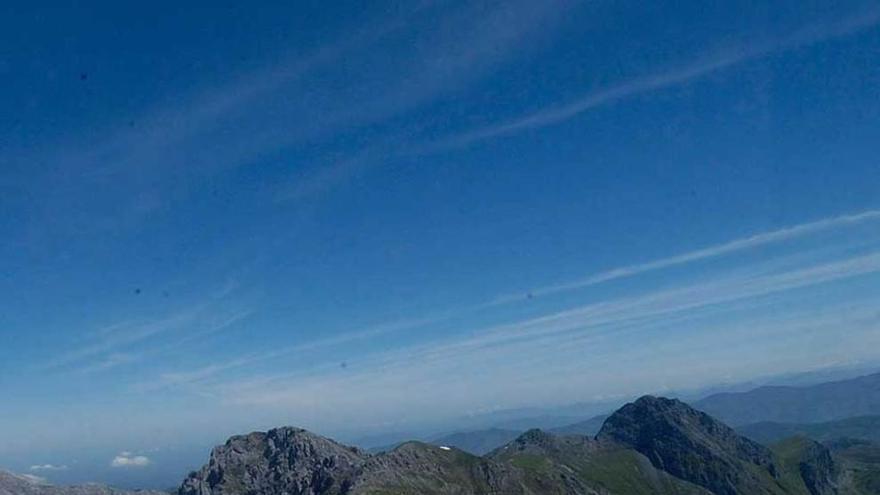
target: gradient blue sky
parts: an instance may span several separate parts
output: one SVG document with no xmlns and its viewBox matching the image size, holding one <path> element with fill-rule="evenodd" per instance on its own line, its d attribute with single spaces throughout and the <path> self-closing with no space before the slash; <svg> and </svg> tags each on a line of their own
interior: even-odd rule
<svg viewBox="0 0 880 495">
<path fill-rule="evenodd" d="M 184 6 L 177 3 L 28 6 L 7 1 L 0 8 L 0 362 L 0 466 L 60 480 L 107 479 L 124 484 L 148 483 L 155 465 L 174 466 L 176 453 L 243 431 L 290 423 L 341 436 L 410 428 L 475 412 L 622 397 L 880 359 L 880 165 L 880 7 L 869 1 L 692 2 L 566 1 L 438 2 L 302 2 L 254 7 L 236 1 Z M 111 460 L 149 458 L 146 466 Z"/>
</svg>

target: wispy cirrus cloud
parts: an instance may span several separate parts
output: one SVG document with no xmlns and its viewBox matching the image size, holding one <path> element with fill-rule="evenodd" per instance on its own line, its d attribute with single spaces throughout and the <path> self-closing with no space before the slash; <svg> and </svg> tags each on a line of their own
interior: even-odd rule
<svg viewBox="0 0 880 495">
<path fill-rule="evenodd" d="M 234 305 L 230 306 L 227 297 L 231 291 L 228 286 L 210 298 L 160 317 L 143 321 L 127 320 L 103 327 L 91 334 L 90 342 L 75 348 L 38 366 L 41 371 L 71 369 L 81 373 L 95 373 L 138 362 L 150 356 L 155 357 L 178 349 L 186 343 L 205 338 L 228 329 L 252 315 L 255 311 L 250 308 L 238 308 Z"/>
<path fill-rule="evenodd" d="M 541 287 L 528 291 L 534 296 L 552 294 L 580 289 L 616 280 L 689 263 L 719 257 L 768 245 L 790 241 L 824 231 L 880 220 L 880 210 L 868 210 L 863 212 L 827 218 L 733 240 L 728 242 L 645 263 L 626 266 L 613 269 L 568 282 Z M 497 297 L 492 303 L 500 304 L 522 299 L 522 294 L 509 294 Z"/>
<path fill-rule="evenodd" d="M 518 54 L 536 38 L 554 32 L 553 26 L 578 2 L 567 0 L 540 2 L 518 0 L 494 6 L 425 1 L 382 19 L 370 19 L 360 28 L 341 34 L 337 40 L 306 53 L 286 53 L 264 67 L 190 94 L 171 95 L 139 115 L 129 117 L 134 126 L 120 126 L 116 122 L 105 132 L 81 136 L 67 136 L 55 144 L 35 150 L 19 150 L 7 159 L 25 168 L 26 163 L 48 164 L 44 178 L 36 182 L 31 176 L 20 187 L 50 187 L 60 191 L 94 191 L 85 201 L 80 195 L 57 194 L 30 210 L 46 212 L 45 221 L 53 223 L 51 231 L 72 233 L 100 228 L 117 228 L 169 206 L 177 198 L 186 196 L 199 177 L 218 174 L 288 149 L 310 156 L 290 161 L 290 192 L 277 195 L 289 201 L 315 197 L 380 161 L 382 157 L 327 159 L 321 144 L 365 126 L 377 124 L 412 111 L 486 76 Z M 374 46 L 402 33 L 407 38 L 401 50 L 386 55 Z M 333 70 L 353 64 L 364 69 L 339 75 Z M 394 71 L 371 69 L 388 62 L 383 56 L 392 56 Z M 347 83 L 335 84 L 340 77 Z M 328 77 L 334 84 L 322 83 Z"/>
<path fill-rule="evenodd" d="M 769 350 L 788 345 L 787 359 L 801 358 L 806 362 L 831 349 L 805 344 L 811 340 L 837 336 L 842 326 L 848 333 L 837 340 L 851 357 L 854 351 L 850 346 L 876 330 L 880 316 L 876 306 L 878 293 L 859 300 L 846 300 L 818 308 L 809 306 L 783 312 L 772 311 L 768 296 L 792 298 L 802 290 L 817 289 L 826 284 L 880 273 L 880 253 L 875 253 L 763 275 L 756 270 L 739 273 L 706 282 L 586 305 L 541 317 L 470 332 L 474 336 L 427 343 L 369 355 L 354 361 L 348 370 L 326 368 L 265 376 L 205 382 L 201 385 L 231 404 L 294 407 L 310 410 L 339 407 L 379 407 L 386 402 L 401 409 L 401 402 L 437 404 L 436 397 L 471 404 L 489 390 L 518 389 L 508 397 L 522 397 L 522 386 L 552 389 L 564 375 L 577 386 L 583 386 L 588 376 L 604 376 L 601 367 L 608 367 L 609 374 L 625 365 L 631 353 L 642 353 L 644 362 L 696 352 L 719 354 L 719 364 L 739 356 L 738 370 L 742 373 L 743 362 L 769 369 L 773 368 L 772 356 L 759 356 L 754 364 L 738 352 L 741 344 L 766 338 Z M 676 351 L 651 355 L 653 345 L 675 346 Z M 702 348 L 721 341 L 727 342 L 728 348 Z M 627 347 L 627 335 L 641 344 Z M 467 391 L 456 386 L 465 378 L 468 382 Z M 580 380 L 570 375 L 579 371 L 586 373 Z M 794 345 L 798 338 L 807 339 L 801 347 Z M 729 321 L 724 315 L 740 315 Z M 369 391 L 369 398 L 359 391 Z"/>
<path fill-rule="evenodd" d="M 855 34 L 876 27 L 880 22 L 880 9 L 871 9 L 836 22 L 807 25 L 786 36 L 760 43 L 739 46 L 706 55 L 694 62 L 631 80 L 587 94 L 571 102 L 544 108 L 521 117 L 458 134 L 432 142 L 419 142 L 406 137 L 393 137 L 386 146 L 371 145 L 354 154 L 325 163 L 317 170 L 300 177 L 298 181 L 276 195 L 276 200 L 283 201 L 301 199 L 325 192 L 338 185 L 361 175 L 379 163 L 402 158 L 407 159 L 453 150 L 486 140 L 561 123 L 591 110 L 628 98 L 658 90 L 685 84 L 758 58 Z M 478 53 L 506 38 L 516 39 L 515 31 L 494 33 L 498 39 L 487 38 L 481 43 L 467 43 L 474 46 L 473 52 L 466 52 L 459 60 L 445 61 L 450 66 L 464 65 L 479 60 Z M 427 81 L 414 85 L 423 91 L 433 85 L 426 82 L 437 79 L 435 70 L 424 70 Z M 536 22 L 518 28 L 526 34 L 540 23 Z M 534 18 L 548 17 L 548 13 L 544 12 Z M 557 9 L 556 14 L 565 10 Z"/>
<path fill-rule="evenodd" d="M 111 332 L 105 332 L 104 336 L 92 343 L 73 349 L 62 355 L 58 356 L 42 366 L 42 369 L 55 369 L 62 368 L 85 361 L 89 361 L 89 366 L 94 366 L 93 358 L 105 355 L 113 356 L 114 355 L 121 356 L 117 351 L 157 336 L 180 329 L 195 322 L 197 318 L 208 306 L 207 304 L 199 304 L 192 307 L 186 308 L 165 317 L 144 322 L 131 323 L 115 326 Z"/>
<path fill-rule="evenodd" d="M 486 140 L 517 133 L 522 131 L 550 126 L 563 122 L 593 109 L 646 93 L 680 85 L 705 77 L 711 74 L 764 56 L 787 51 L 841 37 L 852 35 L 877 26 L 880 22 L 880 9 L 874 8 L 832 24 L 808 25 L 785 37 L 761 43 L 741 46 L 705 56 L 695 62 L 627 81 L 604 89 L 589 93 L 568 103 L 541 109 L 521 117 L 462 133 L 419 148 L 417 153 L 427 153 L 455 149 Z"/>
<path fill-rule="evenodd" d="M 534 288 L 526 291 L 534 296 L 550 296 L 594 286 L 690 263 L 718 258 L 770 245 L 794 241 L 813 235 L 880 221 L 880 210 L 868 210 L 862 212 L 831 217 L 764 232 L 649 262 L 615 268 L 571 281 Z M 390 322 L 339 334 L 331 337 L 282 347 L 268 352 L 249 353 L 226 362 L 192 370 L 166 373 L 153 383 L 142 385 L 143 390 L 201 382 L 222 373 L 300 353 L 341 346 L 393 333 L 413 330 L 468 314 L 522 301 L 524 297 L 523 293 L 501 295 L 475 305 L 438 312 L 418 318 Z M 641 298 L 636 300 L 624 300 L 615 305 L 603 303 L 502 328 L 496 331 L 506 335 L 512 328 L 520 329 L 533 327 L 548 331 L 559 326 L 567 316 L 578 322 L 589 313 L 594 319 L 603 314 L 611 315 L 606 323 L 621 322 L 621 313 L 627 318 L 635 318 L 635 310 L 647 300 Z M 810 284 L 847 276 L 852 272 L 867 269 L 870 274 L 875 259 L 868 257 L 826 266 L 821 273 L 801 272 L 799 276 Z M 679 288 L 674 291 L 652 295 L 660 299 L 656 304 L 669 304 L 674 296 L 688 302 L 686 306 L 677 310 L 699 307 L 707 294 L 718 293 L 720 287 L 729 287 L 730 282 L 720 281 L 712 285 Z M 748 293 L 748 297 L 798 287 L 797 279 L 791 280 L 788 286 L 778 286 L 782 279 L 765 277 L 754 280 L 740 279 L 735 282 L 743 289 L 751 287 L 755 292 Z M 733 299 L 744 297 L 741 292 L 726 296 Z M 712 300 L 711 304 L 729 301 L 723 298 Z M 787 277 L 795 277 L 797 273 L 790 273 Z M 490 333 L 481 338 L 490 338 Z M 641 318 L 652 316 L 643 314 Z"/>
<path fill-rule="evenodd" d="M 832 334 L 843 325 L 849 330 L 847 342 L 860 339 L 880 317 L 876 308 L 877 294 L 819 308 L 809 307 L 779 312 L 771 310 L 782 301 L 803 297 L 799 291 L 819 290 L 827 284 L 880 274 L 880 253 L 875 252 L 834 261 L 790 268 L 788 259 L 717 275 L 706 281 L 597 302 L 525 320 L 463 332 L 456 336 L 357 357 L 344 371 L 331 364 L 272 375 L 236 374 L 219 380 L 211 367 L 198 369 L 180 381 L 196 384 L 201 393 L 238 406 L 300 407 L 307 411 L 331 407 L 358 407 L 405 400 L 396 390 L 431 390 L 433 396 L 458 393 L 455 384 L 466 378 L 470 384 L 481 383 L 492 390 L 530 381 L 538 389 L 557 383 L 560 375 L 582 368 L 592 369 L 601 362 L 614 368 L 628 351 L 618 343 L 637 337 L 641 343 L 637 348 L 651 349 L 644 337 L 662 329 L 666 338 L 680 342 L 679 355 L 695 351 L 707 341 L 730 340 L 731 344 L 756 339 L 790 339 L 799 332 L 818 338 Z M 805 362 L 815 357 L 816 349 L 801 352 L 809 355 Z M 478 400 L 469 394 L 459 405 Z M 363 397 L 360 390 L 370 390 L 371 398 Z M 473 385 L 469 390 L 486 390 L 480 385 Z M 430 397 L 420 397 L 420 401 L 431 402 Z M 256 361 L 268 356 L 250 356 Z"/>
</svg>

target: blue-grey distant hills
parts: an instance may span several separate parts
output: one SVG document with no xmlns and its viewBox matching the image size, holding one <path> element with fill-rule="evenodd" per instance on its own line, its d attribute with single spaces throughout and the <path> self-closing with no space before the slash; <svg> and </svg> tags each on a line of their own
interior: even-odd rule
<svg viewBox="0 0 880 495">
<path fill-rule="evenodd" d="M 739 433 L 761 443 L 769 444 L 785 438 L 797 436 L 806 437 L 818 441 L 830 441 L 838 439 L 854 439 L 865 440 L 880 443 L 880 415 L 862 416 L 827 422 L 799 424 L 793 423 L 762 422 L 743 425 L 736 428 Z"/>
<path fill-rule="evenodd" d="M 731 425 L 737 426 L 761 422 L 794 423 L 812 423 L 833 421 L 860 416 L 880 415 L 880 372 L 860 377 L 808 386 L 764 386 L 745 392 L 715 394 L 694 402 L 694 406 Z"/>
</svg>

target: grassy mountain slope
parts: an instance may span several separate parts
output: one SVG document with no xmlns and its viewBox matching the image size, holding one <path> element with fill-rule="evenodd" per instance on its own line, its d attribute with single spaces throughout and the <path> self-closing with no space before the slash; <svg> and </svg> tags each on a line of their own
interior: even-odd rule
<svg viewBox="0 0 880 495">
<path fill-rule="evenodd" d="M 610 493 L 623 495 L 656 494 L 709 494 L 706 490 L 655 468 L 647 458 L 635 451 L 612 444 L 605 444 L 584 436 L 556 436 L 537 430 L 531 430 L 510 444 L 490 454 L 491 458 L 511 465 L 524 471 L 523 478 L 532 492 L 539 493 Z"/>
</svg>

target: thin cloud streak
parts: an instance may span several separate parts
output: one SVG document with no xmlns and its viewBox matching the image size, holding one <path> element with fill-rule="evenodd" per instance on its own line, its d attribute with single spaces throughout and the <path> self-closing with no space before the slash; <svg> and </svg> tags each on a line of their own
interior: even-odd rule
<svg viewBox="0 0 880 495">
<path fill-rule="evenodd" d="M 520 349 L 526 353 L 536 345 L 549 346 L 561 351 L 571 344 L 570 339 L 580 339 L 602 328 L 612 331 L 624 327 L 650 326 L 671 318 L 688 317 L 688 312 L 759 298 L 788 291 L 807 288 L 859 276 L 880 272 L 880 251 L 870 254 L 808 267 L 768 274 L 746 271 L 717 280 L 591 304 L 523 321 L 476 330 L 474 337 L 443 342 L 436 341 L 372 355 L 356 362 L 358 369 L 379 370 L 383 373 L 408 371 L 411 367 L 440 366 L 456 368 L 469 359 L 479 363 L 490 352 L 497 352 L 501 349 Z M 213 365 L 175 376 L 172 384 L 205 383 L 218 372 L 279 357 L 281 355 L 263 354 L 251 356 L 230 366 Z M 305 370 L 257 380 L 252 384 L 267 388 L 275 382 L 294 378 L 303 379 L 315 373 L 336 374 L 330 365 L 319 369 Z"/>
<path fill-rule="evenodd" d="M 182 310 L 165 318 L 159 319 L 136 325 L 121 327 L 100 341 L 71 351 L 41 366 L 40 369 L 49 370 L 61 368 L 108 353 L 112 352 L 118 349 L 138 343 L 155 336 L 175 330 L 193 322 L 197 317 L 208 305 L 200 304 L 193 307 Z"/>
<path fill-rule="evenodd" d="M 542 287 L 529 292 L 534 295 L 547 295 L 582 289 L 592 286 L 653 271 L 693 262 L 714 258 L 770 244 L 783 242 L 827 230 L 849 226 L 872 221 L 880 220 L 880 210 L 869 210 L 860 213 L 833 217 L 758 234 L 675 256 L 646 263 L 617 268 L 603 272 L 575 281 Z M 500 296 L 492 303 L 501 304 L 522 300 L 522 294 Z"/>
<path fill-rule="evenodd" d="M 228 284 L 207 299 L 162 317 L 143 322 L 128 321 L 106 326 L 91 334 L 95 340 L 92 343 L 76 348 L 37 367 L 41 371 L 54 370 L 76 366 L 76 371 L 87 374 L 102 371 L 143 360 L 147 356 L 175 350 L 184 344 L 200 338 L 204 338 L 225 330 L 252 315 L 254 311 L 250 309 L 231 311 L 218 309 L 218 304 L 226 299 L 235 288 L 235 284 Z M 151 348 L 142 345 L 149 340 L 165 337 L 173 333 L 179 336 L 172 343 Z M 128 350 L 136 345 L 141 345 L 135 350 Z"/>
<path fill-rule="evenodd" d="M 101 361 L 78 369 L 80 373 L 90 373 L 104 371 L 121 366 L 143 361 L 149 357 L 155 357 L 162 356 L 174 351 L 178 351 L 186 344 L 197 340 L 204 339 L 223 331 L 254 314 L 254 310 L 242 310 L 223 317 L 220 321 L 210 324 L 203 330 L 188 333 L 175 341 L 156 347 L 141 349 L 131 352 L 110 354 Z M 198 322 L 200 327 L 202 322 Z"/>
<path fill-rule="evenodd" d="M 492 347 L 522 340 L 532 345 L 537 339 L 600 326 L 611 326 L 639 320 L 648 320 L 705 307 L 765 296 L 786 291 L 804 288 L 864 275 L 874 274 L 880 271 L 880 251 L 869 254 L 835 262 L 768 275 L 735 277 L 673 289 L 668 289 L 631 298 L 624 298 L 596 303 L 516 323 L 503 325 L 480 331 L 476 337 L 441 345 L 424 345 L 417 350 L 409 349 L 393 357 L 390 362 L 424 362 L 446 359 L 457 359 L 466 353 L 481 353 Z"/>
<path fill-rule="evenodd" d="M 706 76 L 710 74 L 763 56 L 786 51 L 857 33 L 876 26 L 880 23 L 880 11 L 876 9 L 831 26 L 823 25 L 808 26 L 789 37 L 776 42 L 715 54 L 691 65 L 637 79 L 590 94 L 567 104 L 540 110 L 527 116 L 464 133 L 426 146 L 416 154 L 444 151 L 463 147 L 478 142 L 519 132 L 525 130 L 545 127 L 565 121 L 590 110 L 627 98 L 654 91 L 683 84 Z"/>
<path fill-rule="evenodd" d="M 594 341 L 586 340 L 571 343 L 562 348 L 563 353 L 541 359 L 534 346 L 522 343 L 515 348 L 496 349 L 439 366 L 433 363 L 414 363 L 403 372 L 396 368 L 371 368 L 356 376 L 333 374 L 297 377 L 288 381 L 273 382 L 265 386 L 257 382 L 224 384 L 216 390 L 216 396 L 227 404 L 245 407 L 262 406 L 309 412 L 326 408 L 318 414 L 330 413 L 351 406 L 366 414 L 372 409 L 387 409 L 379 412 L 380 417 L 400 417 L 401 411 L 421 405 L 430 407 L 428 411 L 420 411 L 418 415 L 438 413 L 437 409 L 447 408 L 449 413 L 456 414 L 466 405 L 486 400 L 487 391 L 491 391 L 491 404 L 512 407 L 531 405 L 522 403 L 523 393 L 535 398 L 531 392 L 552 391 L 546 399 L 552 399 L 565 386 L 569 400 L 584 399 L 602 390 L 596 388 L 599 383 L 617 383 L 619 392 L 624 393 L 634 380 L 651 381 L 652 375 L 626 365 L 633 362 L 657 366 L 657 360 L 668 366 L 674 363 L 672 356 L 698 349 L 723 357 L 714 362 L 720 364 L 731 359 L 731 348 L 703 348 L 714 341 L 704 334 L 693 339 L 694 348 L 674 340 L 669 342 L 678 352 L 652 353 L 650 348 L 634 348 L 621 352 L 601 353 L 592 349 Z M 877 330 L 877 312 L 843 312 L 818 319 L 807 313 L 780 325 L 773 321 L 753 321 L 747 326 L 717 327 L 718 331 L 731 346 L 750 338 L 776 336 L 789 345 L 799 339 L 821 335 L 844 323 L 853 332 L 847 335 L 850 345 L 861 336 L 870 335 Z M 738 367 L 744 381 L 774 371 L 763 368 L 775 362 L 765 361 L 748 368 Z M 705 382 L 688 385 L 701 386 L 726 377 L 704 373 L 699 378 Z M 849 355 L 855 358 L 866 358 L 871 353 L 860 347 Z M 559 351 L 561 346 L 548 346 L 538 350 Z M 655 390 L 657 385 L 648 385 L 640 394 Z M 670 368 L 668 372 L 679 373 L 685 368 Z M 467 378 L 468 388 L 460 387 L 461 380 Z M 779 347 L 781 343 L 774 341 L 768 345 Z M 559 376 L 568 376 L 561 384 Z M 503 403 L 505 395 L 511 402 Z M 630 373 L 623 378 L 619 373 Z"/>
</svg>

